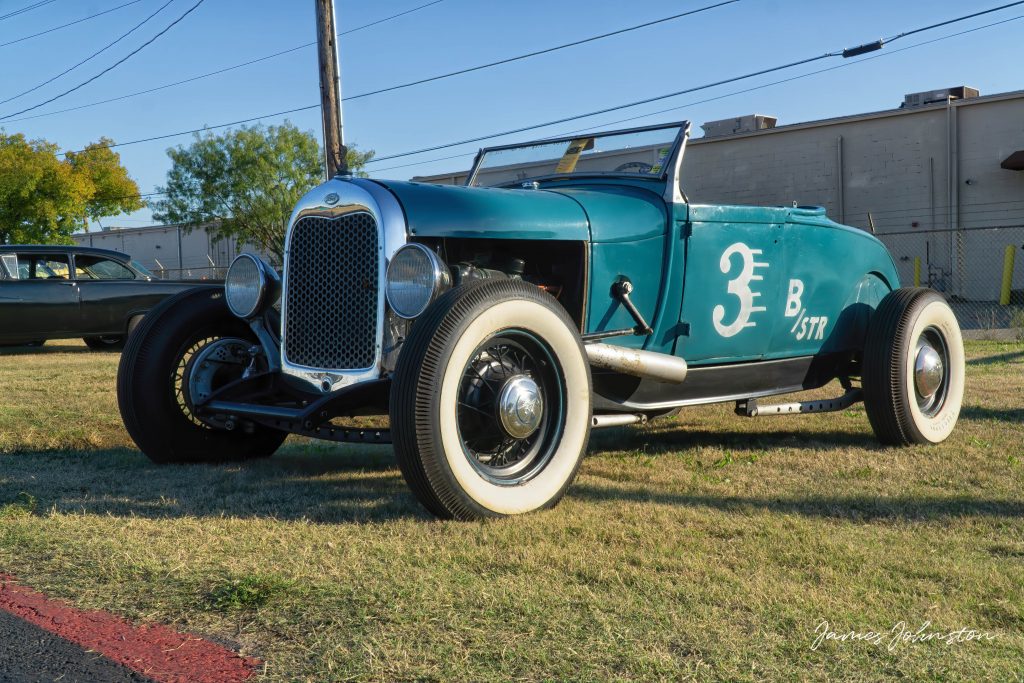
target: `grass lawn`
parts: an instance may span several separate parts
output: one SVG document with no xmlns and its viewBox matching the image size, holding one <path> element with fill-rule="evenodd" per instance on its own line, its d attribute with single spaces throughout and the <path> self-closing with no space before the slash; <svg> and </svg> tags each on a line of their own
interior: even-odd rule
<svg viewBox="0 0 1024 683">
<path fill-rule="evenodd" d="M 324 444 L 293 438 L 270 460 L 238 466 L 156 467 L 135 450 L 121 425 L 114 392 L 117 355 L 87 353 L 83 345 L 50 343 L 39 353 L 10 352 L 0 357 L 0 572 L 82 607 L 107 609 L 136 620 L 164 622 L 229 643 L 266 661 L 265 680 L 498 681 L 582 680 L 813 681 L 1024 681 L 1024 345 L 970 342 L 966 404 L 954 436 L 940 447 L 879 448 L 861 406 L 827 415 L 746 419 L 733 416 L 731 405 L 692 409 L 647 427 L 596 432 L 576 485 L 554 511 L 491 523 L 441 523 L 426 516 L 405 487 L 388 448 Z M 936 640 L 889 645 L 893 626 L 935 633 L 970 628 L 990 633 L 994 639 L 946 644 Z M 811 648 L 823 620 L 834 633 L 881 631 L 883 642 L 828 641 Z M 816 395 L 839 394 L 836 385 Z"/>
</svg>

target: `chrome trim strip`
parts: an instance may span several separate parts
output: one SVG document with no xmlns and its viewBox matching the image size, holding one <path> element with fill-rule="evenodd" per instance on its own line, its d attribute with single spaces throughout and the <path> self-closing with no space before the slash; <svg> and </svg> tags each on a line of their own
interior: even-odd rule
<svg viewBox="0 0 1024 683">
<path fill-rule="evenodd" d="M 681 166 L 686 147 L 690 134 L 690 122 L 683 122 L 683 127 L 680 134 L 675 142 L 674 158 L 667 173 L 665 193 L 664 198 L 667 203 L 677 204 L 688 203 L 688 199 L 681 187 Z"/>
<path fill-rule="evenodd" d="M 285 238 L 284 269 L 282 291 L 281 372 L 310 384 L 321 392 L 335 391 L 357 383 L 379 379 L 382 373 L 381 367 L 385 313 L 385 298 L 384 294 L 386 269 L 390 257 L 406 241 L 404 215 L 396 199 L 384 188 L 365 179 L 336 177 L 312 190 L 299 201 L 290 218 Z M 378 296 L 374 362 L 369 368 L 361 369 L 312 368 L 289 362 L 287 358 L 287 337 L 289 269 L 292 231 L 297 220 L 309 216 L 316 216 L 331 219 L 355 212 L 367 212 L 376 220 L 378 232 Z M 329 205 L 326 200 L 328 195 L 335 195 Z"/>
</svg>

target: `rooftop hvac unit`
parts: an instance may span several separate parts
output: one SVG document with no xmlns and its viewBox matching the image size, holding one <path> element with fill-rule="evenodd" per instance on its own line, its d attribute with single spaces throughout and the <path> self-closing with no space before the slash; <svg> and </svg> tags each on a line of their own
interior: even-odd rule
<svg viewBox="0 0 1024 683">
<path fill-rule="evenodd" d="M 915 107 L 938 103 L 944 103 L 951 99 L 966 99 L 978 97 L 980 94 L 979 90 L 966 86 L 960 86 L 951 88 L 913 93 L 905 95 L 904 101 L 901 105 L 901 108 L 906 108 Z"/>
<path fill-rule="evenodd" d="M 705 138 L 726 136 L 743 133 L 747 133 L 774 128 L 777 121 L 777 117 L 753 114 L 734 118 L 706 122 L 700 127 L 704 130 Z"/>
</svg>

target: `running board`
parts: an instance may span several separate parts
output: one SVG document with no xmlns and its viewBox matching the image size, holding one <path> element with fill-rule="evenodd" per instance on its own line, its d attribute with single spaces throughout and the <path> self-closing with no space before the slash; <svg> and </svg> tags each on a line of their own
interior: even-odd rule
<svg viewBox="0 0 1024 683">
<path fill-rule="evenodd" d="M 851 388 L 838 398 L 829 400 L 796 402 L 776 404 L 759 405 L 757 399 L 748 399 L 737 401 L 735 411 L 738 416 L 751 417 L 830 412 L 840 411 L 863 399 L 863 394 L 861 388 Z"/>
</svg>

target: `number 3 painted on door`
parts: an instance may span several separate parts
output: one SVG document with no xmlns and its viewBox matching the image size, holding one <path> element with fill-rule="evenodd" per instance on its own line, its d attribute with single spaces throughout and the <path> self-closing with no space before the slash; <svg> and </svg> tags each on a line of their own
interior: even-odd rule
<svg viewBox="0 0 1024 683">
<path fill-rule="evenodd" d="M 742 261 L 742 267 L 738 275 L 728 282 L 728 293 L 736 296 L 740 303 L 740 309 L 734 322 L 724 326 L 725 307 L 717 304 L 713 310 L 713 323 L 718 334 L 724 337 L 732 337 L 747 327 L 756 327 L 756 323 L 748 321 L 752 313 L 766 311 L 765 306 L 754 306 L 754 299 L 761 296 L 761 292 L 751 291 L 750 282 L 763 280 L 763 276 L 755 274 L 755 268 L 767 268 L 769 263 L 755 261 L 755 257 L 763 252 L 759 249 L 752 249 L 743 243 L 738 242 L 729 246 L 723 253 L 720 260 L 720 269 L 723 274 L 728 274 L 732 268 L 731 257 L 735 254 L 740 254 Z"/>
</svg>

